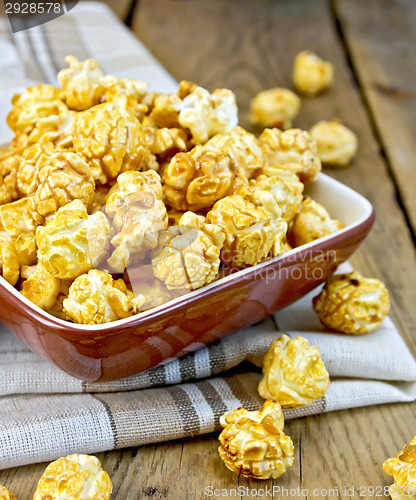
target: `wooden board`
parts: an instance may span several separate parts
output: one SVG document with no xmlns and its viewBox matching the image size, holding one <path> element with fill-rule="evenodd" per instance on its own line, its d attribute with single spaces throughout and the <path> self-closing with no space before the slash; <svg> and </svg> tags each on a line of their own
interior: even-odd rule
<svg viewBox="0 0 416 500">
<path fill-rule="evenodd" d="M 349 67 L 329 4 L 326 0 L 257 1 L 239 0 L 142 0 L 134 22 L 134 28 L 139 37 L 178 80 L 185 78 L 192 79 L 212 90 L 217 87 L 231 87 L 237 94 L 242 125 L 247 125 L 246 115 L 250 99 L 260 90 L 276 86 L 289 86 L 292 61 L 297 52 L 308 47 L 334 63 L 336 68 L 336 84 L 326 95 L 302 101 L 302 110 L 295 124 L 306 129 L 320 119 L 340 118 L 358 134 L 360 144 L 358 157 L 352 166 L 345 170 L 326 170 L 333 176 L 367 196 L 376 208 L 377 221 L 371 234 L 351 261 L 362 273 L 383 279 L 389 288 L 392 299 L 392 316 L 411 349 L 416 354 L 415 332 L 416 328 L 416 277 L 415 254 L 404 215 L 396 199 L 396 189 L 374 133 L 371 121 Z M 415 404 L 396 404 L 342 411 L 288 422 L 286 430 L 294 441 L 296 453 L 295 464 L 288 474 L 276 481 L 257 482 L 241 478 L 227 470 L 218 457 L 216 435 L 97 455 L 115 483 L 113 500 L 162 499 L 196 500 L 214 498 L 208 495 L 207 486 L 222 489 L 244 487 L 257 490 L 246 495 L 230 495 L 229 498 L 372 499 L 377 498 L 367 487 L 385 486 L 391 480 L 382 471 L 380 464 L 414 436 Z M 0 473 L 0 483 L 10 486 L 20 500 L 31 500 L 37 479 L 45 468 L 44 464 L 6 470 Z M 274 486 L 307 489 L 309 494 L 262 495 L 259 489 Z M 344 494 L 344 487 L 356 489 L 352 495 Z M 364 495 L 359 495 L 360 486 L 367 488 Z M 336 496 L 328 490 L 335 488 L 340 493 Z M 314 489 L 321 490 L 319 497 L 313 494 Z"/>
<path fill-rule="evenodd" d="M 371 112 L 376 132 L 380 135 L 381 145 L 386 156 L 398 188 L 398 193 L 407 212 L 412 230 L 416 234 L 416 183 L 414 179 L 416 164 L 416 68 L 415 64 L 416 50 L 416 2 L 412 0 L 368 0 L 364 2 L 360 0 L 335 0 L 335 11 L 340 21 L 353 66 L 358 75 L 362 91 Z"/>
</svg>

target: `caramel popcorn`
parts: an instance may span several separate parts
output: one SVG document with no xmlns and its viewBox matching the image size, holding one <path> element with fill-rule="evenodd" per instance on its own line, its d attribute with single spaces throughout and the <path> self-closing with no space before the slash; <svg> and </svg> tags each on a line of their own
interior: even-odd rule
<svg viewBox="0 0 416 500">
<path fill-rule="evenodd" d="M 95 180 L 103 184 L 116 178 L 119 173 L 129 170 L 138 170 L 157 169 L 158 165 L 154 156 L 147 147 L 145 133 L 138 119 L 127 110 L 112 103 L 104 103 L 87 110 L 78 115 L 75 125 L 74 146 L 76 151 L 87 161 L 91 168 Z"/>
<path fill-rule="evenodd" d="M 102 212 L 97 212 L 92 215 L 88 215 L 85 205 L 78 199 L 59 209 L 55 216 L 44 226 L 39 226 L 36 233 L 36 240 L 38 248 L 38 258 L 48 272 L 59 279 L 73 279 L 90 270 L 97 267 L 107 254 L 110 237 L 110 228 L 108 220 Z"/>
<path fill-rule="evenodd" d="M 79 454 L 74 454 L 59 459 L 49 464 L 38 483 L 36 491 L 32 500 L 109 500 L 112 492 L 112 484 L 109 475 L 102 469 L 100 461 L 94 456 Z"/>
<path fill-rule="evenodd" d="M 255 192 L 260 190 L 270 192 L 273 196 L 282 212 L 282 217 L 286 222 L 290 222 L 300 209 L 301 205 L 302 205 L 304 185 L 300 182 L 298 177 L 290 172 L 278 169 L 273 169 L 277 176 L 273 177 L 269 177 L 265 175 L 261 175 L 254 180 L 250 180 L 250 189 Z"/>
<path fill-rule="evenodd" d="M 181 98 L 174 94 L 170 94 L 166 95 L 162 94 L 154 95 L 154 100 L 152 104 L 152 108 L 150 114 L 150 118 L 156 127 L 165 128 L 180 128 L 179 118 L 179 114 L 183 106 Z"/>
<path fill-rule="evenodd" d="M 27 279 L 22 283 L 21 293 L 32 302 L 43 310 L 51 309 L 57 298 L 60 288 L 60 280 L 53 275 L 49 273 L 40 262 L 36 266 L 35 272 Z"/>
<path fill-rule="evenodd" d="M 144 130 L 146 144 L 151 152 L 159 157 L 169 157 L 178 152 L 187 150 L 187 136 L 185 130 L 178 128 L 160 128 L 146 127 Z"/>
<path fill-rule="evenodd" d="M 77 153 L 59 151 L 49 156 L 45 155 L 41 155 L 36 165 L 37 172 L 36 185 L 36 189 L 30 197 L 31 207 L 42 217 L 49 219 L 55 214 L 58 209 L 75 200 L 81 201 L 90 209 L 94 198 L 94 182 L 91 170 L 89 166 Z"/>
<path fill-rule="evenodd" d="M 262 205 L 258 206 L 240 194 L 236 194 L 224 198 L 216 202 L 212 209 L 207 215 L 207 219 L 212 223 L 220 227 L 225 234 L 225 239 L 221 255 L 221 259 L 227 266 L 241 268 L 256 264 L 266 257 L 273 245 L 275 236 L 275 232 L 272 223 L 272 216 Z"/>
<path fill-rule="evenodd" d="M 58 294 L 54 302 L 51 307 L 47 308 L 46 311 L 47 312 L 55 317 L 63 320 L 67 320 L 66 314 L 63 307 L 63 301 L 68 298 L 69 293 L 69 289 L 74 280 L 68 279 L 66 280 L 60 280 L 60 285 Z"/>
<path fill-rule="evenodd" d="M 29 87 L 21 95 L 17 94 L 13 97 L 12 102 L 13 107 L 7 117 L 7 123 L 11 130 L 17 134 L 29 134 L 33 129 L 38 121 L 42 118 L 67 112 L 68 110 L 64 103 L 60 99 L 60 90 L 52 85 L 43 84 Z"/>
<path fill-rule="evenodd" d="M 132 291 L 132 295 L 128 293 L 131 299 L 134 314 L 166 303 L 172 298 L 171 294 L 164 283 L 155 277 L 152 265 L 138 265 L 127 269 L 124 275 L 124 281 Z"/>
<path fill-rule="evenodd" d="M 9 235 L 14 244 L 17 256 L 19 261 L 19 265 L 32 265 L 36 263 L 36 245 L 35 232 L 38 224 L 34 217 L 31 205 L 28 198 L 23 198 L 16 201 L 0 206 L 0 224 Z"/>
<path fill-rule="evenodd" d="M 132 306 L 126 285 L 122 279 L 115 281 L 110 274 L 99 270 L 93 269 L 75 279 L 69 289 L 68 297 L 63 302 L 63 307 L 68 319 L 80 324 L 101 324 L 132 316 Z"/>
<path fill-rule="evenodd" d="M 240 172 L 249 178 L 263 166 L 263 154 L 262 149 L 256 137 L 252 134 L 240 127 L 235 127 L 234 129 L 226 133 L 216 135 L 200 148 L 201 155 L 204 152 L 211 151 L 226 154 L 230 157 L 237 171 Z"/>
<path fill-rule="evenodd" d="M 151 170 L 144 172 L 128 171 L 118 176 L 117 182 L 110 191 L 107 199 L 106 208 L 107 214 L 112 218 L 114 227 L 118 232 L 110 242 L 116 248 L 107 262 L 113 271 L 122 272 L 131 263 L 133 258 L 137 261 L 142 260 L 151 249 L 155 248 L 158 242 L 158 233 L 166 229 L 168 221 L 166 208 L 163 202 L 163 193 L 159 175 L 155 172 Z"/>
<path fill-rule="evenodd" d="M 36 144 L 48 142 L 52 142 L 57 149 L 73 150 L 73 138 L 77 113 L 73 111 L 69 111 L 58 115 L 51 115 L 39 120 L 29 135 L 28 138 L 30 144 Z"/>
<path fill-rule="evenodd" d="M 291 438 L 283 433 L 284 421 L 282 411 L 278 402 L 269 399 L 265 402 L 262 411 L 250 411 L 240 408 L 225 413 L 220 419 L 221 425 L 224 429 L 219 437 L 221 444 L 218 450 L 221 458 L 230 470 L 246 477 L 251 477 L 257 479 L 276 479 L 283 475 L 293 464 L 294 447 Z"/>
<path fill-rule="evenodd" d="M 350 163 L 356 154 L 358 145 L 357 137 L 352 131 L 337 120 L 331 121 L 321 121 L 314 125 L 309 131 L 310 136 L 315 140 L 317 144 L 319 157 L 322 162 L 329 165 L 345 167 Z"/>
<path fill-rule="evenodd" d="M 3 230 L 0 230 L 0 272 L 3 277 L 7 281 L 13 286 L 17 283 L 20 273 L 20 269 L 19 262 L 17 254 L 14 243 L 7 232 Z"/>
<path fill-rule="evenodd" d="M 140 103 L 148 91 L 149 86 L 148 83 L 128 78 L 119 78 L 109 75 L 104 77 L 101 83 L 105 90 L 104 91 L 103 98 L 105 102 L 112 102 L 132 112 L 138 119 L 142 119 L 145 113 L 148 109 L 147 105 Z"/>
<path fill-rule="evenodd" d="M 315 345 L 311 346 L 305 338 L 298 336 L 295 340 L 284 334 L 278 339 L 273 340 L 263 360 L 263 378 L 260 383 L 258 389 L 260 396 L 265 399 L 272 398 L 280 403 L 283 408 L 293 408 L 310 404 L 316 400 L 323 397 L 329 385 L 329 375 L 321 359 L 319 350 Z"/>
<path fill-rule="evenodd" d="M 259 142 L 261 146 L 264 156 L 265 169 L 262 172 L 272 176 L 273 168 L 286 169 L 297 175 L 303 183 L 314 181 L 321 169 L 321 162 L 319 158 L 316 142 L 310 136 L 307 131 L 303 131 L 299 129 L 290 129 L 283 132 L 276 128 L 272 129 L 265 129 L 259 138 Z"/>
<path fill-rule="evenodd" d="M 39 178 L 38 176 L 40 165 L 44 165 L 48 158 L 55 153 L 55 148 L 52 142 L 32 144 L 25 149 L 19 160 L 17 172 L 17 188 L 20 196 L 24 197 L 29 196 L 34 194 L 39 185 Z"/>
<path fill-rule="evenodd" d="M 19 194 L 17 188 L 17 174 L 18 170 L 17 167 L 4 176 L 5 177 L 0 176 L 0 205 L 10 203 L 17 200 L 19 198 Z"/>
<path fill-rule="evenodd" d="M 213 281 L 218 273 L 220 262 L 220 252 L 225 236 L 222 230 L 217 225 L 206 222 L 204 216 L 198 216 L 191 212 L 186 212 L 179 221 L 178 226 L 171 226 L 161 237 L 158 248 L 152 254 L 152 263 L 155 276 L 165 283 L 168 289 L 185 289 L 194 290 Z"/>
<path fill-rule="evenodd" d="M 90 108 L 95 105 L 100 103 L 103 92 L 102 81 L 104 76 L 96 60 L 90 59 L 80 62 L 75 56 L 68 56 L 64 59 L 70 67 L 62 70 L 58 74 L 58 80 L 62 90 L 62 97 L 64 101 L 71 110 L 82 111 Z"/>
<path fill-rule="evenodd" d="M 211 94 L 205 89 L 201 87 L 196 87 L 192 92 L 183 99 L 181 109 L 178 120 L 181 126 L 190 130 L 192 137 L 192 142 L 195 144 L 205 143 L 209 138 L 217 134 L 230 131 L 237 125 L 238 121 L 236 101 L 234 93 L 230 90 L 226 89 L 217 89 Z"/>
<path fill-rule="evenodd" d="M 416 490 L 416 437 L 414 437 L 409 444 L 408 444 L 397 454 L 396 458 L 390 458 L 383 463 L 383 469 L 386 474 L 393 476 L 394 482 L 389 488 L 391 498 L 394 500 L 410 500 L 414 498 Z"/>
<path fill-rule="evenodd" d="M 345 227 L 339 220 L 332 219 L 326 209 L 322 205 L 307 197 L 303 202 L 300 210 L 294 219 L 288 236 L 292 246 L 297 247 L 308 243 L 333 233 Z"/>
<path fill-rule="evenodd" d="M 347 274 L 335 275 L 329 279 L 319 295 L 313 298 L 313 307 L 320 320 L 327 328 L 343 333 L 359 335 L 371 332 L 378 329 L 388 314 L 390 307 L 390 301 L 387 289 L 380 280 L 362 277 L 358 271 Z"/>
<path fill-rule="evenodd" d="M 264 127 L 276 127 L 280 129 L 287 129 L 292 127 L 292 121 L 298 113 L 300 109 L 301 102 L 298 96 L 293 92 L 287 89 L 281 88 L 274 88 L 257 93 L 251 102 L 250 113 L 249 118 L 252 123 Z"/>
<path fill-rule="evenodd" d="M 197 160 L 192 153 L 179 153 L 174 156 L 167 167 L 163 172 L 164 194 L 167 204 L 178 210 L 188 210 L 197 211 L 211 208 L 216 201 L 233 192 L 236 184 L 236 176 L 229 155 L 212 152 L 203 153 Z"/>
<path fill-rule="evenodd" d="M 16 500 L 16 498 L 8 489 L 1 485 L 0 486 L 0 500 Z"/>
<path fill-rule="evenodd" d="M 295 87 L 301 92 L 311 97 L 325 90 L 333 83 L 334 77 L 334 68 L 332 64 L 321 59 L 313 51 L 301 51 L 296 57 L 294 63 L 292 76 Z"/>
</svg>

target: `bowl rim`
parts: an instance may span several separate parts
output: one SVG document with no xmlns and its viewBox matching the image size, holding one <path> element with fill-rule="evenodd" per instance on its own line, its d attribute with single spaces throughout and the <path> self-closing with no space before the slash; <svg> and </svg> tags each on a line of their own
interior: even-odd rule
<svg viewBox="0 0 416 500">
<path fill-rule="evenodd" d="M 230 281 L 239 281 L 243 279 L 248 279 L 270 266 L 274 267 L 278 264 L 301 259 L 313 250 L 321 248 L 325 243 L 338 240 L 348 233 L 354 233 L 356 229 L 363 225 L 372 225 L 375 217 L 374 209 L 370 202 L 361 194 L 344 184 L 321 172 L 317 179 L 341 187 L 351 196 L 356 198 L 363 207 L 363 213 L 357 221 L 335 232 L 304 245 L 295 248 L 277 257 L 266 260 L 256 265 L 232 273 L 198 289 L 171 300 L 161 305 L 120 320 L 102 324 L 79 324 L 58 318 L 40 308 L 25 297 L 15 287 L 10 284 L 0 275 L 0 296 L 3 289 L 23 306 L 33 312 L 35 316 L 40 316 L 48 325 L 60 330 L 62 329 L 83 332 L 89 331 L 94 332 L 103 332 L 121 327 L 127 327 L 131 324 L 152 319 L 153 316 L 168 313 L 179 305 L 184 305 L 207 294 L 214 288 L 222 288 L 228 285 Z M 295 254 L 299 259 L 292 258 Z"/>
</svg>

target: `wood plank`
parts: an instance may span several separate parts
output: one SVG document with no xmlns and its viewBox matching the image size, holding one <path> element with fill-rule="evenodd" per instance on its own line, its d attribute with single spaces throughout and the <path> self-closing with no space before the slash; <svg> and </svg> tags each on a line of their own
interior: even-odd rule
<svg viewBox="0 0 416 500">
<path fill-rule="evenodd" d="M 414 233 L 416 234 L 416 184 L 414 178 L 416 151 L 416 69 L 414 64 L 416 48 L 416 2 L 412 0 L 368 0 L 364 3 L 360 0 L 336 0 L 334 5 L 341 24 L 347 46 L 363 92 L 375 121 L 375 125 L 398 187 L 398 191 L 408 215 Z"/>
<path fill-rule="evenodd" d="M 301 113 L 295 125 L 307 128 L 320 119 L 340 118 L 357 133 L 360 142 L 359 155 L 352 166 L 345 170 L 327 170 L 330 174 L 367 196 L 377 209 L 377 221 L 371 234 L 352 260 L 355 266 L 365 274 L 379 277 L 387 283 L 392 297 L 392 316 L 412 350 L 416 354 L 416 344 L 413 334 L 416 326 L 415 295 L 414 284 L 416 280 L 415 255 L 404 218 L 395 198 L 395 188 L 391 181 L 368 117 L 349 69 L 328 4 L 325 0 L 257 1 L 237 0 L 142 0 L 135 22 L 136 33 L 177 79 L 189 78 L 211 89 L 222 86 L 231 88 L 236 92 L 241 110 L 241 121 L 245 126 L 249 100 L 260 90 L 276 86 L 290 86 L 290 72 L 292 61 L 298 51 L 309 47 L 333 62 L 336 68 L 336 84 L 327 94 L 315 99 L 303 100 Z M 113 500 L 162 499 L 207 499 L 206 486 L 229 489 L 241 486 L 257 489 L 277 485 L 289 488 L 305 487 L 311 494 L 291 498 L 337 498 L 329 493 L 312 497 L 313 489 L 339 488 L 341 498 L 375 498 L 373 494 L 359 495 L 358 486 L 383 486 L 391 482 L 381 471 L 381 463 L 412 437 L 416 405 L 399 404 L 357 409 L 301 419 L 287 423 L 287 432 L 295 442 L 296 458 L 293 469 L 278 481 L 255 482 L 238 477 L 223 466 L 216 451 L 218 443 L 215 435 L 97 455 L 114 481 Z M 31 500 L 37 480 L 44 468 L 44 464 L 1 471 L 0 481 L 15 491 L 19 500 Z M 230 498 L 266 498 L 255 492 Z M 354 494 L 346 496 L 342 494 L 345 486 L 356 488 Z M 290 498 L 279 494 L 267 498 Z"/>
</svg>

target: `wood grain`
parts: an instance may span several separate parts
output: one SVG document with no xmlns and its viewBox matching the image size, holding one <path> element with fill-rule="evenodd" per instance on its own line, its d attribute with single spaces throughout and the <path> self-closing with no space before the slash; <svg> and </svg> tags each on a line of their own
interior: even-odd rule
<svg viewBox="0 0 416 500">
<path fill-rule="evenodd" d="M 242 124 L 247 125 L 246 115 L 250 100 L 258 91 L 275 86 L 290 86 L 290 75 L 293 58 L 301 49 L 310 48 L 334 63 L 336 70 L 336 84 L 325 96 L 304 100 L 296 125 L 307 128 L 320 119 L 340 118 L 357 133 L 360 142 L 359 153 L 353 165 L 346 170 L 327 170 L 330 174 L 365 195 L 376 207 L 377 221 L 371 234 L 352 260 L 353 264 L 365 274 L 384 279 L 391 293 L 393 318 L 414 354 L 416 354 L 415 327 L 416 276 L 415 253 L 403 212 L 397 202 L 395 189 L 373 130 L 372 124 L 348 64 L 328 2 L 324 0 L 261 1 L 235 0 L 142 0 L 134 21 L 134 28 L 138 36 L 177 79 L 191 79 L 212 90 L 217 87 L 230 87 L 237 93 Z M 296 452 L 295 464 L 290 472 L 277 481 L 258 482 L 240 478 L 226 469 L 218 457 L 216 436 L 209 436 L 97 455 L 115 483 L 113 500 L 162 499 L 208 499 L 207 486 L 227 490 L 241 486 L 256 490 L 247 495 L 232 495 L 228 498 L 288 498 L 311 499 L 357 498 L 375 499 L 373 494 L 359 495 L 359 486 L 384 486 L 390 482 L 381 469 L 382 462 L 413 437 L 416 404 L 396 404 L 342 411 L 288 422 L 286 430 L 294 441 Z M 4 471 L 0 473 L 0 482 L 14 490 L 19 500 L 30 500 L 45 464 Z M 307 489 L 309 494 L 261 496 L 260 489 L 272 485 L 293 489 Z M 313 489 L 335 489 L 340 493 L 336 496 L 328 492 L 313 496 Z M 352 495 L 344 495 L 345 486 L 356 489 Z"/>
<path fill-rule="evenodd" d="M 364 3 L 360 0 L 336 0 L 334 4 L 336 12 L 339 18 L 354 68 L 358 74 L 363 93 L 367 101 L 375 122 L 375 126 L 398 186 L 398 191 L 408 215 L 413 230 L 416 235 L 416 183 L 412 180 L 415 172 L 416 144 L 416 69 L 414 64 L 416 48 L 416 3 L 412 0 L 368 0 Z"/>
</svg>

